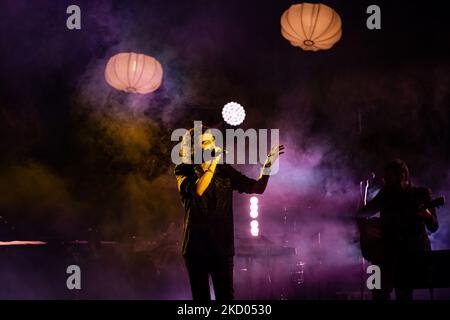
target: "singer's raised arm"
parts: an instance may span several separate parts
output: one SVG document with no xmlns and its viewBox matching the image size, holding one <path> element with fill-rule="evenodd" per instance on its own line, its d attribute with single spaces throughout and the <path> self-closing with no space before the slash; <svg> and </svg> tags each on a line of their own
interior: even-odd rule
<svg viewBox="0 0 450 320">
<path fill-rule="evenodd" d="M 221 157 L 221 155 L 219 155 L 211 161 L 211 163 L 208 168 L 199 179 L 196 184 L 196 191 L 198 196 L 202 196 L 203 194 L 210 184 L 216 169 L 217 164 Z"/>
</svg>

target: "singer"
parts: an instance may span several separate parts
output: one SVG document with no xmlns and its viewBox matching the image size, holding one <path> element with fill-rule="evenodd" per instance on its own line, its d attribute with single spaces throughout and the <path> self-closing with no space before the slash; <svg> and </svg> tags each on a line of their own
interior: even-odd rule
<svg viewBox="0 0 450 320">
<path fill-rule="evenodd" d="M 216 300 L 225 301 L 234 299 L 233 277 L 234 237 L 232 194 L 235 189 L 238 193 L 261 194 L 265 191 L 269 178 L 268 171 L 272 165 L 283 152 L 284 146 L 277 146 L 273 147 L 266 160 L 258 180 L 252 179 L 242 174 L 230 165 L 219 163 L 223 153 L 215 144 L 214 137 L 206 126 L 202 126 L 200 138 L 195 141 L 194 128 L 190 129 L 187 136 L 190 138 L 192 155 L 196 142 L 203 151 L 210 151 L 212 159 L 206 159 L 200 164 L 191 164 L 181 163 L 174 168 L 182 203 L 185 209 L 184 224 L 184 235 L 182 251 L 189 277 L 193 300 L 211 300 L 209 285 L 209 276 L 211 276 Z"/>
</svg>

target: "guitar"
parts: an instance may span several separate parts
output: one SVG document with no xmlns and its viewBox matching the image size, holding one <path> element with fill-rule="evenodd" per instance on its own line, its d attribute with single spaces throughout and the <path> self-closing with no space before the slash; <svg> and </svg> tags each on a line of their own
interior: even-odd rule
<svg viewBox="0 0 450 320">
<path fill-rule="evenodd" d="M 380 218 L 357 218 L 357 223 L 360 235 L 360 245 L 362 254 L 364 258 L 368 261 L 378 261 L 382 256 L 382 247 L 381 242 L 382 238 L 381 231 L 381 222 Z M 423 209 L 431 209 L 443 206 L 445 203 L 445 196 L 440 196 L 423 205 Z"/>
</svg>

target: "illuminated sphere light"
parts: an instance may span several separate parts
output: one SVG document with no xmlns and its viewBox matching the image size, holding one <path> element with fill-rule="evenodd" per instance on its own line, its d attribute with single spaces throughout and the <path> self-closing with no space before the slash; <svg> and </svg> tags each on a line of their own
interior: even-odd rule
<svg viewBox="0 0 450 320">
<path fill-rule="evenodd" d="M 258 215 L 258 208 L 251 207 L 250 210 L 250 215 L 252 218 L 256 218 Z"/>
<path fill-rule="evenodd" d="M 258 198 L 254 196 L 253 195 L 250 199 L 250 217 L 254 219 L 256 219 L 258 216 Z"/>
<path fill-rule="evenodd" d="M 287 10 L 283 14 L 281 18 L 281 34 L 293 45 L 308 51 L 314 51 L 330 49 L 335 43 L 339 41 L 342 35 L 341 19 L 337 13 L 331 8 L 322 4 L 301 3 L 293 5 Z"/>
<path fill-rule="evenodd" d="M 257 220 L 252 220 L 250 224 L 251 228 L 253 229 L 257 229 L 259 226 L 259 224 Z"/>
<path fill-rule="evenodd" d="M 160 87 L 163 75 L 163 70 L 161 64 L 154 58 L 143 54 L 131 53 L 120 53 L 113 56 L 108 60 L 105 71 L 105 78 L 107 83 L 115 89 L 131 93 L 147 94 L 156 90 Z"/>
<path fill-rule="evenodd" d="M 222 111 L 222 115 L 225 122 L 233 126 L 236 126 L 240 124 L 244 121 L 246 115 L 243 106 L 235 102 L 229 102 L 223 107 Z"/>
<path fill-rule="evenodd" d="M 252 228 L 250 231 L 252 236 L 257 237 L 259 234 L 259 229 L 257 228 Z"/>
</svg>

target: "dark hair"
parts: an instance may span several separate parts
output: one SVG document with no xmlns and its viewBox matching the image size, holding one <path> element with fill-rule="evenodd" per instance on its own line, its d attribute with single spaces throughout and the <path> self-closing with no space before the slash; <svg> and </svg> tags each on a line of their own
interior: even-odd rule
<svg viewBox="0 0 450 320">
<path fill-rule="evenodd" d="M 402 175 L 404 176 L 405 180 L 409 182 L 410 180 L 410 175 L 409 170 L 406 164 L 406 162 L 400 159 L 394 159 L 386 164 L 384 168 L 385 173 L 387 171 L 393 172 L 398 178 Z"/>
<path fill-rule="evenodd" d="M 190 149 L 190 153 L 191 161 L 193 160 L 194 156 L 194 148 L 196 141 L 194 141 L 195 135 L 195 131 L 196 127 L 193 127 L 187 131 L 183 137 L 182 142 L 182 144 L 179 152 L 179 156 L 181 157 L 185 157 L 185 153 L 184 150 L 189 147 Z M 210 129 L 210 128 L 202 124 L 201 127 L 201 135 L 203 135 L 206 131 Z M 201 146 L 201 141 L 197 141 L 198 145 Z M 187 146 L 188 142 L 191 145 Z"/>
</svg>

